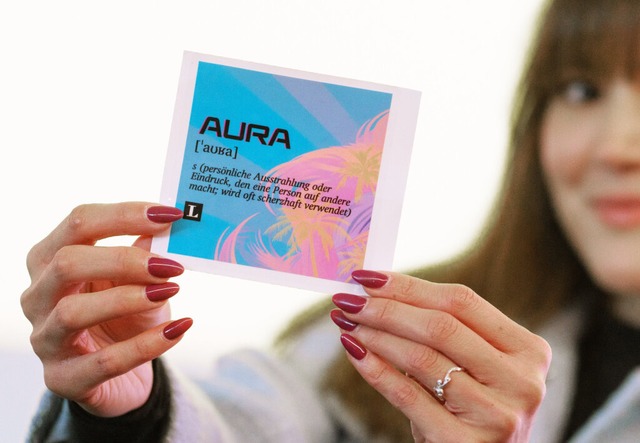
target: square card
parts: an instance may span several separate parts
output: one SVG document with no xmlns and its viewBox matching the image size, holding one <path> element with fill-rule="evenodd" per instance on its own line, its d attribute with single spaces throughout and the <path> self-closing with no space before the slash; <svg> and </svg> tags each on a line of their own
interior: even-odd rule
<svg viewBox="0 0 640 443">
<path fill-rule="evenodd" d="M 160 198 L 161 203 L 182 209 L 185 215 L 164 234 L 154 237 L 152 251 L 180 262 L 188 269 L 324 292 L 363 292 L 349 275 L 356 269 L 391 269 L 420 99 L 419 91 L 189 52 L 184 52 Z"/>
</svg>

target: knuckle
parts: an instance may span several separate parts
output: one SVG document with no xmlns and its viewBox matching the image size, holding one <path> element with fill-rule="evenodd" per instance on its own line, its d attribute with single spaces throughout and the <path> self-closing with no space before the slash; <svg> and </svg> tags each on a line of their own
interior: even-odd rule
<svg viewBox="0 0 640 443">
<path fill-rule="evenodd" d="M 409 299 L 414 298 L 418 289 L 418 285 L 419 279 L 412 277 L 407 278 L 402 278 L 398 286 L 398 290 L 403 299 Z"/>
<path fill-rule="evenodd" d="M 92 205 L 90 204 L 81 204 L 72 209 L 68 216 L 67 215 L 66 224 L 68 229 L 73 232 L 81 232 L 87 224 Z"/>
<path fill-rule="evenodd" d="M 407 365 L 407 372 L 414 375 L 425 371 L 428 371 L 436 366 L 438 359 L 438 354 L 431 348 L 424 346 L 417 346 L 408 354 L 406 363 Z"/>
<path fill-rule="evenodd" d="M 378 309 L 374 311 L 374 319 L 377 324 L 384 324 L 385 320 L 388 320 L 394 317 L 394 313 L 396 309 L 396 303 L 392 301 L 388 300 L 380 299 L 380 305 Z"/>
<path fill-rule="evenodd" d="M 546 394 L 546 383 L 535 380 L 533 380 L 529 383 L 526 383 L 526 403 L 528 406 L 525 410 L 532 412 L 536 411 L 543 400 Z"/>
<path fill-rule="evenodd" d="M 451 285 L 452 289 L 448 301 L 448 303 L 451 312 L 475 311 L 480 305 L 481 301 L 481 297 L 468 287 L 460 284 L 455 284 Z"/>
<path fill-rule="evenodd" d="M 543 382 L 538 384 L 538 389 L 536 392 L 537 396 L 533 397 L 533 401 L 531 404 L 530 413 L 531 411 L 532 415 L 537 411 L 539 407 L 542 403 L 543 402 L 546 395 L 546 384 L 547 383 Z"/>
<path fill-rule="evenodd" d="M 535 353 L 545 370 L 549 368 L 552 358 L 552 349 L 549 343 L 545 339 L 538 335 L 532 334 L 534 343 L 531 348 L 535 349 Z"/>
<path fill-rule="evenodd" d="M 367 380 L 372 387 L 379 391 L 383 391 L 383 389 L 387 382 L 389 374 L 390 368 L 384 365 L 377 365 L 368 372 Z"/>
<path fill-rule="evenodd" d="M 110 206 L 109 212 L 112 223 L 121 226 L 131 226 L 135 225 L 138 226 L 140 222 L 139 218 L 139 212 L 132 209 L 132 205 L 128 204 L 117 204 Z"/>
<path fill-rule="evenodd" d="M 359 337 L 365 344 L 366 342 L 366 347 L 377 352 L 385 348 L 385 338 L 384 333 L 379 330 L 368 328 L 364 328 L 359 331 Z"/>
<path fill-rule="evenodd" d="M 128 247 L 118 247 L 112 249 L 113 254 L 114 254 L 112 258 L 114 266 L 118 273 L 123 275 L 130 272 L 134 269 L 134 265 L 136 261 L 136 252 L 138 252 L 136 249 Z"/>
<path fill-rule="evenodd" d="M 423 391 L 415 382 L 408 382 L 407 383 L 403 383 L 391 392 L 389 400 L 394 406 L 401 410 L 412 407 L 418 402 Z"/>
<path fill-rule="evenodd" d="M 394 406 L 402 410 L 413 406 L 419 401 L 424 392 L 421 386 L 407 377 L 402 377 L 399 383 L 396 372 L 394 368 L 385 364 L 378 364 L 370 367 L 363 375 L 367 381 L 372 387 L 383 395 Z"/>
<path fill-rule="evenodd" d="M 42 257 L 42 253 L 41 251 L 42 247 L 42 243 L 38 243 L 31 248 L 28 252 L 26 258 L 26 266 L 29 273 L 32 277 L 37 269 L 43 265 L 44 261 Z"/>
<path fill-rule="evenodd" d="M 489 435 L 487 435 L 488 441 L 512 441 L 514 436 L 520 434 L 523 427 L 524 417 L 515 409 L 510 408 L 503 404 L 490 404 L 486 406 L 490 412 L 491 422 L 487 424 L 487 430 L 489 431 Z"/>
<path fill-rule="evenodd" d="M 34 328 L 31 333 L 29 337 L 30 344 L 35 353 L 38 357 L 42 357 L 43 353 L 43 344 L 47 343 L 42 337 L 43 335 L 40 329 Z"/>
<path fill-rule="evenodd" d="M 535 412 L 544 399 L 546 392 L 546 382 L 544 378 L 532 372 L 530 376 L 519 376 L 517 388 L 513 393 L 515 398 L 518 398 L 524 410 L 530 413 Z M 522 375 L 523 371 L 517 371 Z"/>
<path fill-rule="evenodd" d="M 79 317 L 71 296 L 67 296 L 59 300 L 52 312 L 52 318 L 56 327 L 64 331 L 75 331 L 78 327 L 78 323 Z"/>
<path fill-rule="evenodd" d="M 139 339 L 134 342 L 135 354 L 140 362 L 145 362 L 150 360 L 156 356 L 155 347 L 147 340 Z"/>
<path fill-rule="evenodd" d="M 528 363 L 529 367 L 535 367 L 540 368 L 545 375 L 549 368 L 551 363 L 553 351 L 550 345 L 543 337 L 528 331 L 528 334 L 525 338 L 524 344 L 520 354 L 521 358 L 526 359 Z"/>
<path fill-rule="evenodd" d="M 456 318 L 446 312 L 440 311 L 432 311 L 432 314 L 427 319 L 425 326 L 425 332 L 427 340 L 438 343 L 445 342 L 457 333 L 459 324 Z"/>
<path fill-rule="evenodd" d="M 76 266 L 71 246 L 64 246 L 56 252 L 49 266 L 50 271 L 55 279 L 63 281 L 67 280 L 72 273 Z"/>
<path fill-rule="evenodd" d="M 32 299 L 34 298 L 33 293 L 34 293 L 33 286 L 30 286 L 21 294 L 20 299 L 20 304 L 21 308 L 27 319 L 32 320 Z"/>
<path fill-rule="evenodd" d="M 522 421 L 521 416 L 514 411 L 503 411 L 500 415 L 500 421 L 504 434 L 510 436 L 517 435 L 519 430 L 521 429 L 521 425 Z"/>
<path fill-rule="evenodd" d="M 114 248 L 113 251 L 114 253 L 113 262 L 118 270 L 123 271 L 130 269 L 131 260 L 133 252 L 132 248 L 124 247 L 120 247 L 118 248 Z"/>
</svg>

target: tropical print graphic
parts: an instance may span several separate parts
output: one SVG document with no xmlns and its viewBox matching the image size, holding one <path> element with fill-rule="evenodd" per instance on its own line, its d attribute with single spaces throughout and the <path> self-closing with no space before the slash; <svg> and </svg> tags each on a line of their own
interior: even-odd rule
<svg viewBox="0 0 640 443">
<path fill-rule="evenodd" d="M 392 94 L 271 74 L 209 63 L 200 62 L 196 83 L 177 201 L 178 206 L 187 202 L 200 203 L 203 209 L 199 221 L 185 219 L 173 225 L 168 251 L 219 261 L 339 281 L 348 281 L 352 270 L 363 267 Z M 287 143 L 274 134 L 285 134 Z"/>
<path fill-rule="evenodd" d="M 324 195 L 338 195 L 343 200 L 349 201 L 352 209 L 348 218 L 305 208 L 274 207 L 266 202 L 268 213 L 257 213 L 245 220 L 233 231 L 219 242 L 214 259 L 238 264 L 238 254 L 246 264 L 270 269 L 338 280 L 346 279 L 354 269 L 362 267 L 366 247 L 387 119 L 386 112 L 369 123 L 361 132 L 353 145 L 327 148 L 305 154 L 268 172 L 267 176 L 291 176 L 304 177 L 305 183 L 312 185 L 322 185 L 321 189 L 331 188 L 336 193 L 330 192 Z M 260 215 L 269 217 L 272 223 L 262 232 L 257 228 L 251 235 L 242 235 L 252 231 L 247 228 L 253 218 Z M 286 249 L 279 252 L 276 243 L 286 244 Z"/>
</svg>

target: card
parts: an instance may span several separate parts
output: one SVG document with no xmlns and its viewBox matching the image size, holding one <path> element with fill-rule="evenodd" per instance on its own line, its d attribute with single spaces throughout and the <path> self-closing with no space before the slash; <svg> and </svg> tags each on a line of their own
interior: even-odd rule
<svg viewBox="0 0 640 443">
<path fill-rule="evenodd" d="M 185 52 L 180 78 L 160 198 L 161 203 L 183 209 L 184 215 L 166 234 L 154 237 L 152 251 L 178 261 L 189 269 L 324 292 L 362 292 L 349 275 L 356 269 L 391 269 L 420 99 L 419 91 L 189 52 Z"/>
</svg>

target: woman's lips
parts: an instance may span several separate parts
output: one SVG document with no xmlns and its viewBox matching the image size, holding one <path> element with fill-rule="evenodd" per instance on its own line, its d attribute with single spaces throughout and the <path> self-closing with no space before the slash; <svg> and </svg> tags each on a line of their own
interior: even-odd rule
<svg viewBox="0 0 640 443">
<path fill-rule="evenodd" d="M 594 207 L 601 221 L 611 227 L 619 229 L 630 229 L 640 226 L 640 197 L 608 197 L 598 198 L 594 200 Z"/>
</svg>

